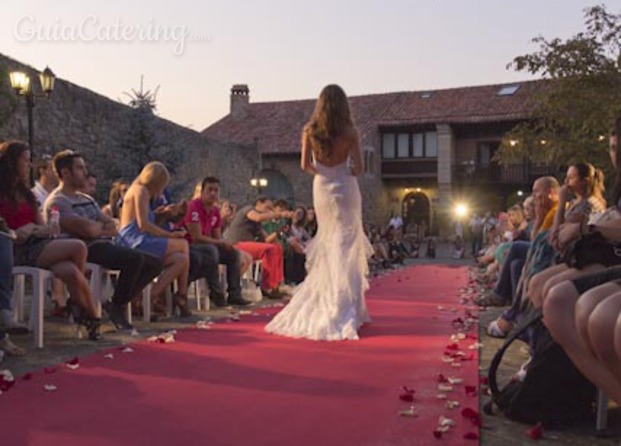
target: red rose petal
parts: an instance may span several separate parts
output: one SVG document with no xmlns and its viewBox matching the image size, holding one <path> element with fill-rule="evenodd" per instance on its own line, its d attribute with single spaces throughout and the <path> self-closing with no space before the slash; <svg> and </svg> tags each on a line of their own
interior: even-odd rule
<svg viewBox="0 0 621 446">
<path fill-rule="evenodd" d="M 412 396 L 415 392 L 415 390 L 411 389 L 406 386 L 402 386 L 403 389 L 405 393 L 412 394 Z"/>
<path fill-rule="evenodd" d="M 44 373 L 49 374 L 55 373 L 56 372 L 56 368 L 54 367 L 46 367 L 48 368 L 44 368 Z"/>
<path fill-rule="evenodd" d="M 447 383 L 448 381 L 448 379 L 447 378 L 442 375 L 444 374 L 439 374 L 437 380 L 438 383 Z"/>
<path fill-rule="evenodd" d="M 9 390 L 15 384 L 15 380 L 8 380 L 6 379 L 4 374 L 0 374 L 0 392 L 4 392 Z"/>
<path fill-rule="evenodd" d="M 479 439 L 479 435 L 477 433 L 473 432 L 469 432 L 465 434 L 464 435 L 464 439 L 473 440 L 477 440 Z"/>
<path fill-rule="evenodd" d="M 465 392 L 467 396 L 477 396 L 477 388 L 476 386 L 466 385 L 465 388 Z"/>
<path fill-rule="evenodd" d="M 535 440 L 541 439 L 543 436 L 543 427 L 541 422 L 537 423 L 537 424 L 526 431 L 526 435 L 532 439 Z"/>
<path fill-rule="evenodd" d="M 473 409 L 469 408 L 465 408 L 461 411 L 461 415 L 465 418 L 469 420 L 473 425 L 477 427 L 481 427 L 482 425 L 482 421 L 479 413 Z"/>
<path fill-rule="evenodd" d="M 435 430 L 433 431 L 433 435 L 436 439 L 440 439 L 442 436 L 442 432 L 437 430 Z"/>
<path fill-rule="evenodd" d="M 453 343 L 446 346 L 447 351 L 448 350 L 459 350 L 459 345 L 455 343 Z"/>
<path fill-rule="evenodd" d="M 66 362 L 66 364 L 73 365 L 79 365 L 79 358 L 76 357 Z"/>
<path fill-rule="evenodd" d="M 29 372 L 30 373 L 27 373 L 22 376 L 22 380 L 27 381 L 32 379 L 33 375 L 33 374 Z"/>
<path fill-rule="evenodd" d="M 408 393 L 404 393 L 399 395 L 399 399 L 403 401 L 409 402 L 413 402 L 414 401 L 414 397 L 413 394 Z"/>
</svg>

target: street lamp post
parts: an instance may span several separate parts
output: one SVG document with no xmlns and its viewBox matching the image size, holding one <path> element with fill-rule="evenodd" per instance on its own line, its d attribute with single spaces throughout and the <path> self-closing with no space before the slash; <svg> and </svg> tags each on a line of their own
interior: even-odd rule
<svg viewBox="0 0 621 446">
<path fill-rule="evenodd" d="M 14 71 L 9 74 L 11 87 L 18 96 L 24 97 L 27 109 L 28 133 L 28 142 L 30 147 L 31 157 L 31 161 L 34 157 L 34 135 L 33 112 L 36 97 L 42 97 L 49 98 L 54 88 L 56 77 L 48 66 L 44 71 L 39 74 L 41 89 L 44 94 L 36 94 L 33 90 L 30 78 L 26 73 L 19 71 Z"/>
<path fill-rule="evenodd" d="M 258 195 L 261 195 L 262 191 L 263 188 L 267 187 L 268 183 L 268 179 L 261 177 L 252 177 L 250 181 L 250 185 L 254 188 L 258 189 L 257 190 Z"/>
</svg>

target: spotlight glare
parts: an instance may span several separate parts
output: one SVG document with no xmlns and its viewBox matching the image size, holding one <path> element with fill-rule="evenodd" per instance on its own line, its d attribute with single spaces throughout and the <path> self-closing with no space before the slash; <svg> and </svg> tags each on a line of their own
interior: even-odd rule
<svg viewBox="0 0 621 446">
<path fill-rule="evenodd" d="M 458 217 L 462 217 L 466 216 L 468 212 L 468 208 L 465 204 L 461 203 L 455 206 L 455 210 L 454 211 L 456 216 Z"/>
</svg>

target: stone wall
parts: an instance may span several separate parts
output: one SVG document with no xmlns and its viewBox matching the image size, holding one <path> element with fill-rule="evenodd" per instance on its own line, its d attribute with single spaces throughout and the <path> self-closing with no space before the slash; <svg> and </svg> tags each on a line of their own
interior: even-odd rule
<svg viewBox="0 0 621 446">
<path fill-rule="evenodd" d="M 34 110 L 34 147 L 35 157 L 43 152 L 51 154 L 62 148 L 71 148 L 84 154 L 91 168 L 98 177 L 98 200 L 103 201 L 107 195 L 109 183 L 115 179 L 108 176 L 108 167 L 113 163 L 123 163 L 125 154 L 120 151 L 120 144 L 126 135 L 128 117 L 131 110 L 128 106 L 61 79 L 57 79 L 55 89 L 49 99 L 37 98 Z M 161 142 L 180 155 L 181 162 L 173 175 L 172 188 L 177 198 L 190 195 L 196 182 L 206 175 L 217 175 L 222 181 L 222 195 L 241 203 L 245 198 L 252 167 L 256 162 L 257 155 L 256 148 L 214 141 L 206 138 L 197 132 L 156 116 L 156 131 Z M 8 72 L 14 70 L 24 71 L 30 76 L 35 92 L 39 92 L 38 72 L 32 68 L 0 54 L 0 139 L 28 139 L 28 128 L 25 102 L 21 97 L 16 100 L 8 85 Z"/>
</svg>

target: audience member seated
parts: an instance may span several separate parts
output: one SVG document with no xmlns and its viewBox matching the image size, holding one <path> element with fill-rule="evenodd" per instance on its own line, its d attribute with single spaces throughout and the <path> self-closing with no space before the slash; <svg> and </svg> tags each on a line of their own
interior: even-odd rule
<svg viewBox="0 0 621 446">
<path fill-rule="evenodd" d="M 30 178 L 30 150 L 28 144 L 18 141 L 8 141 L 0 145 L 0 217 L 4 218 L 8 226 L 16 232 L 17 237 L 16 242 L 15 261 L 16 265 L 34 266 L 49 270 L 66 284 L 70 295 L 68 303 L 76 322 L 87 327 L 89 340 L 100 340 L 100 323 L 89 284 L 84 274 L 87 254 L 86 246 L 81 240 L 69 239 L 54 239 L 58 229 L 44 224 L 35 198 L 28 186 Z"/>
<path fill-rule="evenodd" d="M 621 269 L 619 256 L 605 256 L 605 249 L 593 250 L 586 247 L 577 259 L 584 270 L 589 266 L 592 273 L 572 276 L 566 271 L 560 274 L 567 279 L 550 286 L 546 282 L 543 303 L 544 322 L 551 334 L 585 376 L 603 390 L 605 394 L 621 405 L 621 284 Z M 566 248 L 581 237 L 582 233 L 591 234 L 598 233 L 606 240 L 619 243 L 621 239 L 621 165 L 621 153 L 618 149 L 618 136 L 621 130 L 621 118 L 610 136 L 610 156 L 616 172 L 616 179 L 613 194 L 613 205 L 607 212 L 615 217 L 607 219 L 600 219 L 597 223 L 587 226 L 569 222 L 562 225 L 556 235 L 558 245 L 562 248 Z"/>
<path fill-rule="evenodd" d="M 82 190 L 80 191 L 94 198 L 96 194 L 97 180 L 96 176 L 93 172 L 89 171 L 86 174 L 86 181 L 84 186 Z"/>
<path fill-rule="evenodd" d="M 15 321 L 12 311 L 11 299 L 12 295 L 12 278 L 13 256 L 13 242 L 16 236 L 14 231 L 9 228 L 4 219 L 0 218 L 0 328 L 11 334 L 23 334 L 29 332 L 26 326 Z"/>
<path fill-rule="evenodd" d="M 281 298 L 285 295 L 279 291 L 279 286 L 283 283 L 284 275 L 284 266 L 283 251 L 281 245 L 274 242 L 276 238 L 275 234 L 270 235 L 269 238 L 262 227 L 262 223 L 285 216 L 283 212 L 276 212 L 272 210 L 273 206 L 272 201 L 264 197 L 258 197 L 253 206 L 246 206 L 240 209 L 224 235 L 224 239 L 233 244 L 236 248 L 249 253 L 256 260 L 261 260 L 263 275 L 261 287 L 264 294 L 269 298 Z"/>
<path fill-rule="evenodd" d="M 306 214 L 306 219 L 305 228 L 309 235 L 314 238 L 317 233 L 318 229 L 318 224 L 316 219 L 316 215 L 314 207 L 308 206 Z"/>
<path fill-rule="evenodd" d="M 126 319 L 126 306 L 132 299 L 141 297 L 141 290 L 163 271 L 161 260 L 156 256 L 134 249 L 113 244 L 113 238 L 117 235 L 116 222 L 102 212 L 92 197 L 80 191 L 84 189 L 86 182 L 86 165 L 82 156 L 76 152 L 65 150 L 56 154 L 54 158 L 54 167 L 60 182 L 59 187 L 52 192 L 48 198 L 44 211 L 44 217 L 49 216 L 51 209 L 55 208 L 59 211 L 61 233 L 84 240 L 87 245 L 88 252 L 87 261 L 101 266 L 107 269 L 120 271 L 111 302 L 106 304 L 105 308 L 112 323 L 120 330 L 132 330 L 133 326 Z"/>
<path fill-rule="evenodd" d="M 189 281 L 191 282 L 201 277 L 206 277 L 210 291 L 210 299 L 217 306 L 223 306 L 227 304 L 244 306 L 251 303 L 242 298 L 240 274 L 240 251 L 234 248 L 232 244 L 223 240 L 221 231 L 222 221 L 217 204 L 219 199 L 220 181 L 214 177 L 205 177 L 201 183 L 201 189 L 200 196 L 189 203 L 188 210 L 182 223 L 187 231 L 187 238 L 190 243 L 190 270 Z M 228 290 L 228 303 L 225 297 L 220 280 L 218 268 L 219 264 L 226 265 Z"/>
<path fill-rule="evenodd" d="M 165 291 L 176 279 L 178 287 L 173 297 L 174 306 L 179 308 L 182 317 L 192 314 L 188 308 L 187 295 L 189 264 L 189 248 L 184 231 L 171 232 L 164 229 L 155 224 L 155 215 L 150 205 L 150 201 L 161 196 L 170 178 L 168 170 L 162 163 L 153 161 L 147 164 L 136 179 L 131 184 L 126 194 L 121 212 L 120 227 L 116 239 L 117 244 L 142 251 L 155 256 L 163 262 L 163 270 L 157 281 L 152 287 L 152 302 L 161 302 Z M 154 305 L 154 309 L 160 309 Z"/>
<path fill-rule="evenodd" d="M 123 180 L 118 180 L 113 183 L 109 193 L 108 202 L 102 209 L 103 213 L 118 222 L 120 215 L 120 211 L 122 207 L 125 194 L 129 186 L 128 183 Z"/>
<path fill-rule="evenodd" d="M 302 206 L 297 206 L 294 210 L 288 237 L 288 242 L 291 249 L 290 258 L 285 260 L 286 275 L 290 282 L 297 284 L 301 283 L 306 278 L 306 256 L 305 252 L 307 245 L 311 242 L 312 238 L 305 226 L 307 219 L 307 210 Z"/>
<path fill-rule="evenodd" d="M 37 201 L 39 208 L 42 209 L 48 196 L 58 184 L 58 180 L 54 171 L 52 163 L 52 158 L 50 155 L 44 154 L 36 165 L 36 174 L 37 178 L 34 187 L 31 189 Z"/>
<path fill-rule="evenodd" d="M 606 202 L 602 196 L 603 188 L 603 173 L 595 168 L 590 164 L 580 163 L 569 167 L 564 185 L 561 189 L 559 195 L 559 210 L 556 216 L 553 228 L 549 236 L 549 240 L 552 246 L 561 254 L 562 250 L 559 244 L 559 235 L 563 228 L 570 224 L 585 225 L 590 221 L 593 216 L 599 215 L 606 207 Z M 545 291 L 561 281 L 570 280 L 577 275 L 589 273 L 590 266 L 581 271 L 571 269 L 564 263 L 560 263 L 545 270 L 533 277 L 528 291 L 531 301 L 535 307 L 541 307 Z M 574 200 L 569 200 L 570 193 L 574 196 Z"/>
<path fill-rule="evenodd" d="M 537 273 L 549 267 L 553 263 L 556 253 L 547 241 L 548 233 L 552 227 L 558 207 L 558 198 L 559 184 L 555 177 L 547 176 L 536 179 L 533 185 L 533 197 L 535 201 L 535 221 L 533 226 L 531 243 L 521 242 L 514 242 L 505 261 L 511 265 L 523 258 L 523 264 L 520 274 L 519 282 L 516 288 L 510 308 L 503 313 L 500 317 L 490 323 L 487 328 L 487 333 L 494 337 L 504 337 L 511 330 L 519 315 L 523 294 L 525 297 L 530 279 Z M 491 305 L 496 297 L 492 295 L 483 297 L 475 302 L 480 305 Z M 504 282 L 504 295 L 507 295 L 507 288 L 511 289 L 508 284 L 506 275 L 501 274 L 501 278 Z M 499 295 L 503 292 L 498 286 Z"/>
<path fill-rule="evenodd" d="M 10 314 L 10 307 L 12 287 L 12 274 L 11 270 L 13 265 L 13 239 L 14 233 L 10 232 L 4 221 L 0 217 L 0 311 L 4 312 L 8 310 Z M 15 324 L 11 317 L 8 328 L 3 316 L 2 321 L 3 328 L 0 326 L 0 351 L 9 356 L 21 356 L 25 355 L 25 351 L 13 343 L 9 338 L 8 329 L 15 328 Z M 0 355 L 0 361 L 3 359 Z"/>
</svg>

